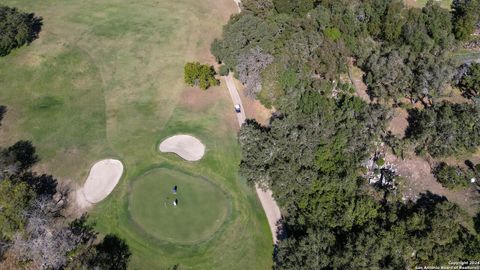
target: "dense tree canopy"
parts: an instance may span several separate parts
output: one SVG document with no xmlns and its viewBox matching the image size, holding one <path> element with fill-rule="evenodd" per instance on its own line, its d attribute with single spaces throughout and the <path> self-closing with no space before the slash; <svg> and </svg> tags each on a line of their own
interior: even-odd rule
<svg viewBox="0 0 480 270">
<path fill-rule="evenodd" d="M 457 69 L 450 56 L 459 43 L 457 13 L 442 8 L 434 1 L 428 1 L 424 8 L 408 8 L 399 0 L 324 0 L 320 1 L 246 0 L 242 13 L 233 17 L 224 29 L 222 38 L 212 44 L 212 53 L 246 84 L 245 67 L 257 63 L 260 68 L 255 69 L 255 85 L 261 82 L 261 90 L 255 95 L 263 104 L 277 108 L 267 127 L 249 119 L 238 134 L 243 156 L 239 169 L 248 181 L 271 189 L 284 214 L 284 232 L 275 252 L 275 269 L 412 269 L 416 266 L 446 265 L 451 261 L 474 258 L 480 254 L 478 235 L 466 227 L 464 212 L 446 199 L 430 193 L 423 194 L 417 201 L 403 202 L 396 193 L 383 188 L 367 186 L 362 163 L 371 153 L 381 137 L 397 148 L 406 142 L 384 131 L 390 102 L 398 104 L 407 98 L 414 103 L 420 101 L 425 109 L 411 110 L 408 140 L 414 142 L 420 152 L 424 150 L 435 157 L 473 150 L 480 142 L 477 106 L 470 104 L 435 104 L 436 98 L 443 96 Z M 350 93 L 350 84 L 344 78 L 352 61 L 365 72 L 364 79 L 373 102 L 368 104 Z M 445 178 L 449 171 L 438 169 L 436 177 Z M 244 57 L 256 49 L 258 57 Z"/>
<path fill-rule="evenodd" d="M 40 32 L 42 18 L 37 17 L 32 13 L 24 13 L 19 11 L 15 8 L 0 5 L 0 56 L 6 56 L 12 49 L 20 47 L 31 42 L 38 37 L 38 33 Z"/>
<path fill-rule="evenodd" d="M 464 103 L 456 104 L 452 104 L 444 102 L 422 110 L 414 109 L 410 111 L 409 122 L 409 126 L 407 132 L 407 137 L 415 141 L 418 151 L 426 151 L 435 157 L 440 156 L 446 156 L 466 152 L 473 152 L 480 144 L 480 111 L 477 104 L 468 104 Z"/>
<path fill-rule="evenodd" d="M 475 29 L 477 23 L 480 18 L 480 0 L 454 0 L 452 4 L 453 16 L 453 26 L 455 30 L 455 35 L 457 39 L 464 40 L 469 39 L 471 35 Z"/>
</svg>

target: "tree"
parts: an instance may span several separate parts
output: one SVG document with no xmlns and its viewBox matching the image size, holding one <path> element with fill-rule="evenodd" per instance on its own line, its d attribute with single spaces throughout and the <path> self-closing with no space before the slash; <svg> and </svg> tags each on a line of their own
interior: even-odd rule
<svg viewBox="0 0 480 270">
<path fill-rule="evenodd" d="M 473 176 L 473 174 L 465 169 L 458 166 L 451 166 L 445 163 L 446 162 L 442 162 L 434 168 L 433 172 L 438 182 L 440 182 L 444 187 L 455 190 L 462 189 L 468 187 L 470 180 Z"/>
<path fill-rule="evenodd" d="M 479 114 L 478 106 L 471 104 L 452 104 L 444 102 L 422 110 L 414 109 L 409 111 L 409 126 L 406 132 L 406 137 L 410 139 L 416 143 L 418 152 L 425 150 L 433 156 L 437 157 L 473 151 L 480 145 L 480 134 L 478 131 L 480 127 Z"/>
<path fill-rule="evenodd" d="M 11 239 L 17 230 L 23 230 L 26 220 L 26 213 L 31 201 L 34 197 L 33 193 L 26 184 L 22 183 L 15 184 L 11 180 L 3 179 L 0 182 L 0 238 Z"/>
<path fill-rule="evenodd" d="M 459 82 L 458 84 L 464 95 L 471 98 L 476 97 L 480 94 L 480 63 L 472 63 L 468 68 L 465 74 L 461 77 Z"/>
<path fill-rule="evenodd" d="M 480 1 L 478 0 L 454 0 L 451 5 L 453 17 L 453 29 L 455 36 L 458 40 L 468 40 L 475 29 L 477 23 L 479 19 Z"/>
<path fill-rule="evenodd" d="M 240 81 L 245 85 L 246 89 L 246 94 L 251 97 L 255 97 L 260 92 L 261 88 L 261 73 L 267 66 L 273 62 L 273 56 L 263 53 L 259 47 L 255 47 L 257 48 L 252 49 L 247 53 L 240 55 L 238 60 L 238 64 L 236 68 L 237 73 Z"/>
<path fill-rule="evenodd" d="M 185 64 L 184 71 L 184 75 L 185 83 L 191 86 L 197 86 L 205 90 L 211 86 L 215 86 L 219 84 L 219 81 L 215 77 L 215 71 L 213 67 L 214 66 L 202 65 L 198 62 L 190 62 Z"/>
<path fill-rule="evenodd" d="M 365 69 L 369 71 L 365 75 L 364 79 L 368 87 L 368 92 L 371 98 L 377 98 L 383 100 L 393 99 L 394 101 L 408 94 L 412 86 L 414 79 L 412 70 L 405 64 L 405 61 L 398 51 L 391 51 L 384 54 L 377 53 L 370 56 L 370 57 L 365 65 Z"/>
<path fill-rule="evenodd" d="M 11 8 L 6 6 L 0 6 L 0 56 L 4 56 L 10 53 L 10 51 L 14 49 L 30 43 L 37 38 L 41 28 L 42 22 L 42 18 L 36 16 L 32 13 L 24 13 L 19 11 L 15 8 Z"/>
</svg>

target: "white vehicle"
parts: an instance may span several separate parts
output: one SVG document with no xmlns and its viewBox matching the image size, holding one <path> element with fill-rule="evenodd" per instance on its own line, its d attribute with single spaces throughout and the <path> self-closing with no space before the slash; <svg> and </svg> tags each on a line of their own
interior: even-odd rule
<svg viewBox="0 0 480 270">
<path fill-rule="evenodd" d="M 239 113 L 241 112 L 241 109 L 240 104 L 235 104 L 235 106 L 234 107 L 236 112 Z"/>
</svg>

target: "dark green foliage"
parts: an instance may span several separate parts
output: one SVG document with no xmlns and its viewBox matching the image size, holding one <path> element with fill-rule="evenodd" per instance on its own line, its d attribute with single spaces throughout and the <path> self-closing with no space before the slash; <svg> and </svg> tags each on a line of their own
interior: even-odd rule
<svg viewBox="0 0 480 270">
<path fill-rule="evenodd" d="M 480 17 L 480 0 L 454 0 L 452 3 L 453 23 L 453 27 L 456 38 L 460 40 L 465 40 L 469 39 L 471 35 L 474 31 L 477 23 Z"/>
<path fill-rule="evenodd" d="M 197 86 L 205 90 L 211 86 L 215 86 L 219 84 L 219 81 L 215 77 L 215 71 L 213 66 L 206 65 L 202 65 L 198 62 L 186 63 L 184 70 L 184 77 L 185 83 L 191 86 Z"/>
<path fill-rule="evenodd" d="M 234 70 L 238 64 L 238 59 L 240 55 L 244 55 L 253 48 L 260 48 L 267 53 L 271 52 L 274 48 L 273 40 L 281 33 L 281 25 L 278 25 L 273 22 L 264 20 L 252 15 L 248 14 L 243 16 L 234 16 L 224 28 L 222 38 L 222 40 L 215 40 L 212 44 L 211 50 L 218 61 L 226 65 L 230 70 Z"/>
<path fill-rule="evenodd" d="M 264 17 L 271 15 L 274 9 L 274 7 L 273 0 L 245 0 L 241 2 L 242 6 L 242 11 L 248 13 L 253 13 L 255 16 Z"/>
<path fill-rule="evenodd" d="M 6 6 L 0 6 L 0 56 L 4 56 L 14 49 L 22 46 L 31 42 L 38 37 L 42 23 L 41 24 L 42 19 L 36 16 L 32 13 L 24 13 L 19 11 L 15 8 L 11 8 Z"/>
<path fill-rule="evenodd" d="M 299 15 L 303 15 L 307 12 L 314 8 L 315 4 L 318 1 L 314 0 L 273 0 L 273 3 L 275 8 L 277 12 L 282 13 L 292 14 Z"/>
<path fill-rule="evenodd" d="M 454 190 L 463 189 L 468 187 L 470 180 L 473 176 L 473 174 L 465 169 L 458 166 L 451 166 L 443 162 L 442 162 L 434 168 L 433 172 L 438 182 L 439 182 L 445 187 Z"/>
<path fill-rule="evenodd" d="M 227 76 L 229 74 L 230 70 L 225 65 L 221 65 L 223 66 L 220 66 L 219 71 L 219 75 L 223 76 Z"/>
<path fill-rule="evenodd" d="M 458 84 L 464 95 L 468 97 L 477 97 L 480 93 L 480 63 L 472 63 L 468 68 L 467 72 L 463 75 Z"/>
<path fill-rule="evenodd" d="M 365 81 L 368 86 L 368 92 L 371 98 L 387 99 L 391 99 L 395 100 L 406 95 L 411 88 L 411 86 L 414 80 L 414 76 L 412 70 L 406 65 L 405 61 L 398 51 L 392 51 L 382 55 L 378 53 L 371 55 L 364 67 L 369 71 L 365 75 Z"/>
<path fill-rule="evenodd" d="M 478 234 L 480 234 L 480 212 L 478 213 L 477 213 L 473 219 L 474 221 L 474 226 L 477 233 Z"/>
<path fill-rule="evenodd" d="M 369 94 L 377 101 L 399 101 L 407 96 L 412 102 L 422 101 L 427 108 L 423 111 L 412 110 L 408 135 L 417 145 L 420 152 L 423 148 L 433 155 L 444 155 L 474 149 L 480 142 L 478 122 L 479 116 L 475 106 L 467 104 L 430 106 L 437 97 L 441 97 L 453 74 L 454 66 L 450 56 L 456 45 L 452 23 L 452 14 L 430 0 L 423 9 L 406 8 L 401 0 L 337 0 L 309 1 L 303 6 L 307 11 L 298 9 L 300 1 L 275 0 L 271 1 L 251 0 L 246 11 L 232 18 L 224 29 L 223 38 L 214 42 L 211 49 L 217 59 L 235 71 L 238 65 L 248 63 L 240 56 L 257 47 L 275 59 L 262 72 L 262 90 L 257 96 L 264 104 L 276 106 L 277 112 L 271 119 L 268 127 L 249 119 L 238 133 L 243 155 L 240 170 L 249 183 L 256 183 L 271 189 L 284 214 L 284 227 L 286 238 L 281 238 L 274 255 L 276 269 L 413 269 L 417 266 L 446 265 L 451 261 L 479 257 L 479 240 L 461 224 L 466 223 L 459 208 L 445 199 L 429 193 L 425 194 L 416 202 L 402 202 L 393 192 L 371 191 L 362 177 L 362 162 L 371 154 L 373 142 L 380 137 L 399 155 L 403 155 L 405 141 L 384 131 L 386 112 L 379 104 L 367 104 L 358 98 L 350 96 L 349 85 L 342 80 L 351 56 L 364 71 Z M 254 8 L 253 3 L 266 3 L 267 9 Z M 378 166 L 384 165 L 385 160 L 377 160 Z M 389 177 L 395 177 L 391 172 L 382 171 Z"/>
<path fill-rule="evenodd" d="M 407 137 L 413 140 L 417 145 L 417 149 L 420 153 L 423 149 L 435 157 L 474 151 L 480 144 L 480 119 L 478 106 L 471 104 L 459 103 L 461 104 L 440 103 L 422 110 L 415 109 L 409 111 L 409 126 L 407 130 Z"/>
</svg>

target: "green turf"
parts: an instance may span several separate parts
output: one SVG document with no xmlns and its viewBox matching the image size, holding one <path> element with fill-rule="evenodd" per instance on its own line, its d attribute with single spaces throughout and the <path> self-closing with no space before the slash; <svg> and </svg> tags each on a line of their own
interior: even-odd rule
<svg viewBox="0 0 480 270">
<path fill-rule="evenodd" d="M 228 212 L 229 204 L 223 191 L 206 179 L 167 169 L 155 169 L 134 180 L 133 188 L 130 194 L 129 211 L 132 218 L 145 232 L 160 240 L 165 240 L 176 243 L 187 244 L 194 244 L 209 239 L 222 225 Z M 173 186 L 177 186 L 177 193 L 173 194 L 172 190 Z M 173 205 L 175 198 L 179 204 Z"/>
<path fill-rule="evenodd" d="M 145 0 L 139 1 L 117 0 L 86 0 L 82 1 L 60 0 L 3 0 L 2 4 L 10 5 L 42 16 L 44 25 L 40 37 L 29 46 L 23 47 L 0 59 L 0 103 L 9 108 L 0 130 L 0 144 L 6 145 L 21 139 L 29 139 L 35 144 L 42 160 L 36 169 L 54 174 L 62 181 L 82 184 L 95 161 L 109 157 L 120 159 L 125 166 L 124 175 L 112 194 L 89 213 L 100 233 L 116 233 L 127 241 L 132 250 L 131 269 L 163 269 L 178 264 L 184 269 L 266 269 L 271 267 L 272 241 L 266 218 L 253 190 L 239 178 L 238 171 L 240 152 L 236 136 L 234 114 L 228 94 L 222 86 L 207 91 L 219 91 L 218 98 L 203 109 L 197 110 L 181 103 L 182 91 L 186 87 L 183 82 L 183 64 L 188 61 L 208 61 L 212 59 L 208 52 L 212 39 L 220 35 L 222 26 L 236 7 L 231 0 Z M 160 240 L 148 233 L 131 218 L 128 201 L 136 179 L 154 168 L 165 168 L 205 177 L 227 194 L 230 210 L 221 226 L 208 240 L 192 245 L 179 244 Z M 199 162 L 185 162 L 175 155 L 158 153 L 157 147 L 161 139 L 177 133 L 187 133 L 198 137 L 207 147 L 206 156 Z"/>
</svg>

